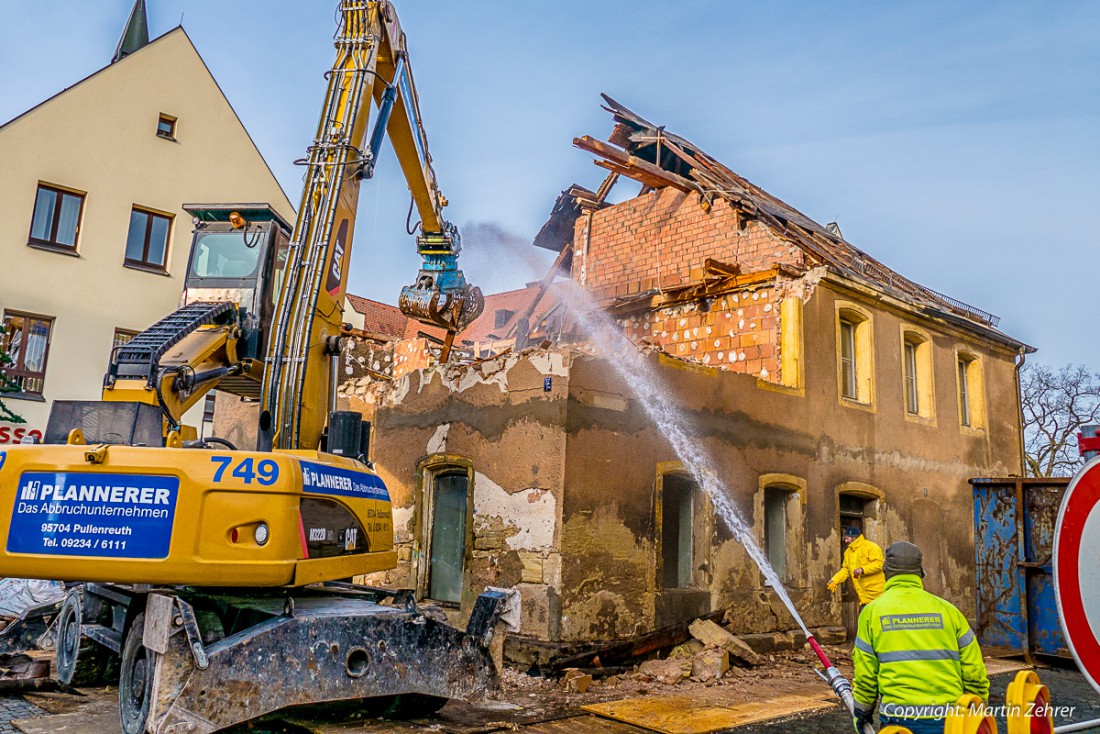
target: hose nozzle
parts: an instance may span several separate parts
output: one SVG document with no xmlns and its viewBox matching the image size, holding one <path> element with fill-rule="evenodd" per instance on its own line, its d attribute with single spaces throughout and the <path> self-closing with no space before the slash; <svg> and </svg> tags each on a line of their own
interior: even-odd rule
<svg viewBox="0 0 1100 734">
<path fill-rule="evenodd" d="M 856 704 L 852 685 L 829 660 L 820 646 L 812 636 L 808 636 L 807 641 L 818 657 L 825 669 L 824 672 L 815 669 L 819 676 L 828 684 L 850 713 L 854 716 Z M 868 734 L 874 734 L 874 728 L 868 723 L 863 730 Z"/>
</svg>

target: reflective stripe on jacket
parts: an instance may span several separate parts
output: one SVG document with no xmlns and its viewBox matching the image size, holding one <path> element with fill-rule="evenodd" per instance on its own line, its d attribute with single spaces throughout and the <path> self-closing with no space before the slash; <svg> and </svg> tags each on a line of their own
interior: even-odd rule
<svg viewBox="0 0 1100 734">
<path fill-rule="evenodd" d="M 861 604 L 866 604 L 874 600 L 883 592 L 884 586 L 883 564 L 884 558 L 882 549 L 873 542 L 861 535 L 851 542 L 844 552 L 841 570 L 833 576 L 830 583 L 841 584 L 851 576 L 853 585 Z M 863 568 L 863 573 L 858 579 L 850 574 L 858 568 Z"/>
<path fill-rule="evenodd" d="M 855 670 L 854 689 L 857 707 L 864 710 L 873 707 L 880 694 L 883 704 L 908 707 L 950 705 L 966 692 L 988 700 L 989 680 L 980 649 L 974 634 L 962 613 L 950 603 L 924 590 L 918 575 L 901 574 L 886 581 L 884 593 L 861 611 L 853 656 Z M 916 719 L 924 712 L 913 710 Z"/>
</svg>

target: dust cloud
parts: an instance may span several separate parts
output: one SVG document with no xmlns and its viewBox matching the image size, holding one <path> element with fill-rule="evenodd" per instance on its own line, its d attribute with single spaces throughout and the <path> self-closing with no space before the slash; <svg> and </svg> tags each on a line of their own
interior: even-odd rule
<svg viewBox="0 0 1100 734">
<path fill-rule="evenodd" d="M 489 294 L 522 288 L 528 283 L 542 279 L 554 261 L 555 253 L 532 246 L 533 236 L 524 236 L 511 231 L 495 221 L 473 221 L 459 228 L 462 244 L 459 264 L 469 282 L 480 287 L 484 293 Z"/>
</svg>

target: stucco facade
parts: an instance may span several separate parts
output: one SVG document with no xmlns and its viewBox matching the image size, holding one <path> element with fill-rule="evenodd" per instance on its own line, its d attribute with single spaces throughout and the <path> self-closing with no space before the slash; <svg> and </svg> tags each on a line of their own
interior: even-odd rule
<svg viewBox="0 0 1100 734">
<path fill-rule="evenodd" d="M 97 399 L 117 329 L 140 331 L 173 311 L 180 303 L 193 223 L 183 204 L 221 202 L 264 202 L 292 220 L 294 209 L 183 29 L 177 28 L 0 127 L 0 222 L 0 248 L 5 260 L 0 272 L 0 310 L 49 318 L 51 326 L 41 393 L 25 398 L 4 396 L 9 407 L 26 419 L 25 432 L 44 430 L 51 401 L 58 399 Z M 66 251 L 28 245 L 40 185 L 83 197 L 74 250 Z M 140 269 L 124 265 L 131 215 L 136 210 L 170 219 L 164 268 Z M 16 426 L 1 424 L 0 436 L 14 440 Z M 171 135 L 158 135 L 158 124 L 172 122 Z"/>
</svg>

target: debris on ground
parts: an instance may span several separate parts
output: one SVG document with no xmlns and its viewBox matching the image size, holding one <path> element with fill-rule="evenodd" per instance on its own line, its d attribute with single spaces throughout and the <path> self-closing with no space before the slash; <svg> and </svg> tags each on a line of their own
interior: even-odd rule
<svg viewBox="0 0 1100 734">
<path fill-rule="evenodd" d="M 704 619 L 698 619 L 689 626 L 689 631 L 694 638 L 708 645 L 723 648 L 736 658 L 751 666 L 758 666 L 761 662 L 761 657 L 746 644 L 734 635 L 712 621 Z"/>
<path fill-rule="evenodd" d="M 32 689 L 42 687 L 42 684 L 49 681 L 50 669 L 50 663 L 48 659 L 32 658 L 24 654 L 0 654 L 0 691 L 7 692 Z"/>
<path fill-rule="evenodd" d="M 670 659 L 661 660 L 650 660 L 641 664 L 636 675 L 651 680 L 656 680 L 667 685 L 674 685 L 691 676 L 692 664 L 690 660 Z"/>
<path fill-rule="evenodd" d="M 568 669 L 562 677 L 560 682 L 563 688 L 567 691 L 577 693 L 585 693 L 593 681 L 593 677 L 576 669 Z"/>
<path fill-rule="evenodd" d="M 717 680 L 723 677 L 730 668 L 729 654 L 726 649 L 709 648 L 702 651 L 692 658 L 692 664 L 691 677 L 702 682 Z"/>
<path fill-rule="evenodd" d="M 692 639 L 672 649 L 668 656 L 670 658 L 692 658 L 706 647 L 705 643 L 696 639 Z"/>
</svg>

